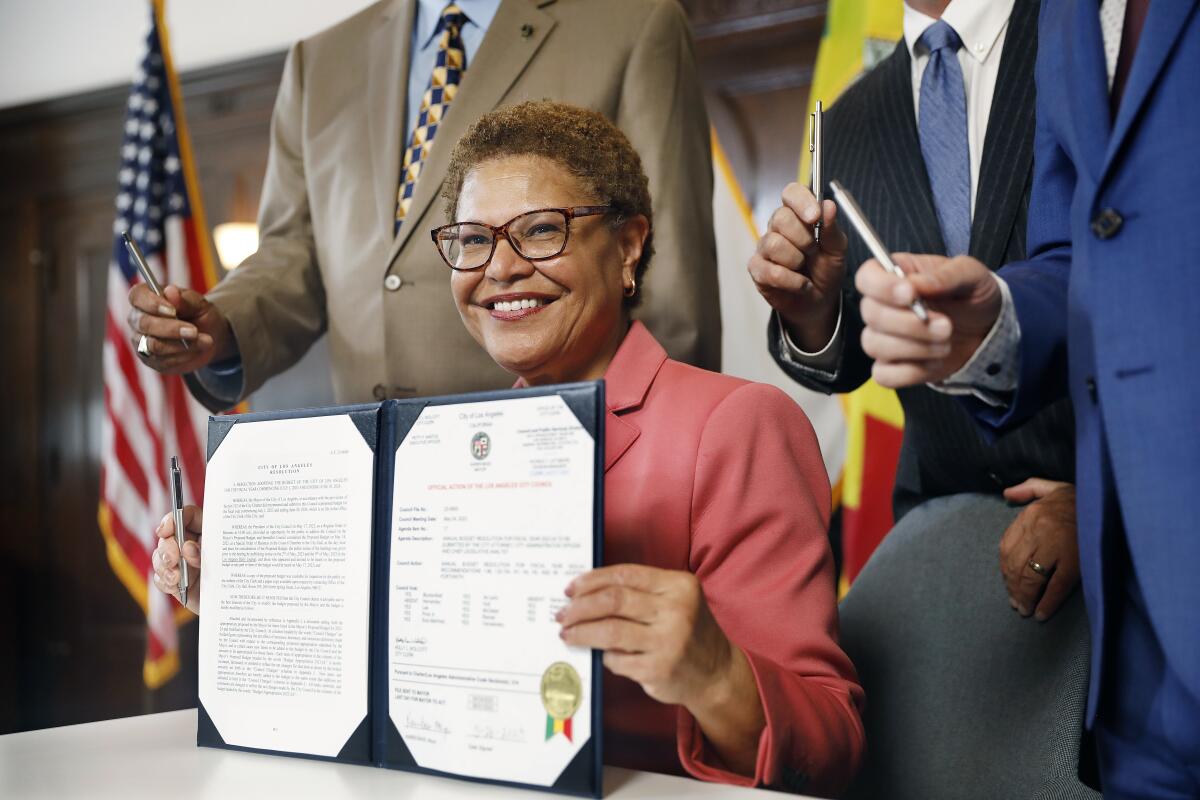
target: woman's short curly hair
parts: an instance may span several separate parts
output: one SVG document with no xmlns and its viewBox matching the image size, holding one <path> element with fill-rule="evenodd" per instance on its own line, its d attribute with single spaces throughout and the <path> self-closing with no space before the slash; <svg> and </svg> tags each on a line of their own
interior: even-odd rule
<svg viewBox="0 0 1200 800">
<path fill-rule="evenodd" d="M 615 212 L 611 217 L 615 228 L 635 215 L 643 215 L 651 224 L 635 274 L 639 287 L 652 255 L 653 220 L 648 181 L 638 154 L 622 131 L 600 113 L 568 104 L 543 100 L 525 102 L 490 112 L 479 118 L 454 146 L 443 191 L 447 219 L 455 218 L 464 180 L 472 169 L 489 160 L 514 156 L 540 156 L 560 164 L 601 202 L 612 205 Z M 640 291 L 628 304 L 633 305 L 640 296 Z"/>
</svg>

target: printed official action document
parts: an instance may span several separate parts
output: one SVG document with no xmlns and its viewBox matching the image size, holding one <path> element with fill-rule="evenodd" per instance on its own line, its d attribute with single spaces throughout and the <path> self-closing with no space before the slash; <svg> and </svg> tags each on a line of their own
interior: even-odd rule
<svg viewBox="0 0 1200 800">
<path fill-rule="evenodd" d="M 563 644 L 554 615 L 567 601 L 563 591 L 572 578 L 602 563 L 603 385 L 597 382 L 453 397 L 389 401 L 380 404 L 210 418 L 202 548 L 198 743 L 412 770 L 598 797 L 601 790 L 600 654 Z"/>
</svg>

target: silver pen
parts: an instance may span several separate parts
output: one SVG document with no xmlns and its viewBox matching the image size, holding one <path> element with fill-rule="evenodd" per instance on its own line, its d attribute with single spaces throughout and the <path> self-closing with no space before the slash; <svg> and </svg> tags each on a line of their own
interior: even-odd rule
<svg viewBox="0 0 1200 800">
<path fill-rule="evenodd" d="M 836 180 L 832 180 L 831 187 L 835 201 L 863 240 L 872 254 L 888 272 L 900 277 L 905 277 L 903 270 L 893 261 L 878 234 L 866 218 L 863 212 L 851 194 Z M 921 300 L 918 298 L 913 300 L 910 307 L 916 316 L 923 322 L 928 322 L 928 313 Z"/>
<path fill-rule="evenodd" d="M 822 224 L 823 210 L 822 147 L 823 110 L 822 100 L 816 100 L 815 109 L 810 115 L 810 137 L 809 146 L 811 157 L 811 189 L 818 205 L 818 219 L 814 225 L 814 240 L 819 246 Z"/>
<path fill-rule="evenodd" d="M 127 231 L 122 231 L 121 236 L 126 248 L 144 281 L 159 297 L 165 299 L 163 289 L 150 269 L 140 248 Z M 190 349 L 189 343 L 183 339 L 178 340 L 185 349 Z"/>
<path fill-rule="evenodd" d="M 181 473 L 176 455 L 170 458 L 170 483 L 172 503 L 172 513 L 175 530 L 176 541 L 180 552 L 180 581 L 179 588 L 181 605 L 186 606 L 189 583 L 189 572 L 188 565 L 183 556 L 184 541 L 183 504 L 181 481 Z"/>
</svg>

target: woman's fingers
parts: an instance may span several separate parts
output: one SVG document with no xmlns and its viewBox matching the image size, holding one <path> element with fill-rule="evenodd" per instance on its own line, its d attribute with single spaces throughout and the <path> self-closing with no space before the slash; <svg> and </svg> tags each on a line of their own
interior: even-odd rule
<svg viewBox="0 0 1200 800">
<path fill-rule="evenodd" d="M 653 622 L 657 616 L 658 605 L 654 596 L 640 590 L 618 585 L 610 585 L 583 595 L 578 595 L 558 612 L 556 619 L 564 628 L 591 621 L 612 617 L 648 624 Z"/>
<path fill-rule="evenodd" d="M 674 571 L 661 569 L 639 564 L 625 563 L 593 569 L 578 576 L 567 586 L 566 593 L 568 597 L 577 597 L 610 586 L 623 586 L 651 593 L 660 593 L 668 589 L 676 580 Z"/>
<path fill-rule="evenodd" d="M 624 653 L 640 653 L 652 648 L 654 642 L 650 627 L 644 624 L 616 618 L 604 618 L 566 627 L 561 630 L 560 636 L 568 645 L 608 651 L 612 650 Z"/>
</svg>

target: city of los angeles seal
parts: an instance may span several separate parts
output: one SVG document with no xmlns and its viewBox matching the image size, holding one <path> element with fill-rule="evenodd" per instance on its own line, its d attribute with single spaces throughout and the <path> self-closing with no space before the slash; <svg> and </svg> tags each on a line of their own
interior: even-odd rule
<svg viewBox="0 0 1200 800">
<path fill-rule="evenodd" d="M 491 447 L 490 442 L 490 438 L 486 432 L 479 431 L 471 438 L 471 452 L 475 459 L 480 460 L 486 459 L 490 453 Z"/>
</svg>

